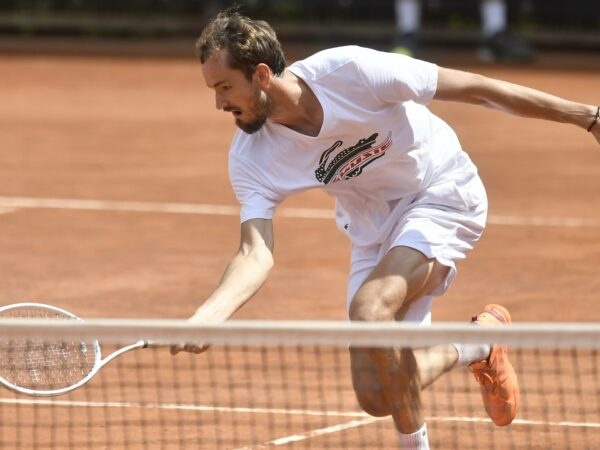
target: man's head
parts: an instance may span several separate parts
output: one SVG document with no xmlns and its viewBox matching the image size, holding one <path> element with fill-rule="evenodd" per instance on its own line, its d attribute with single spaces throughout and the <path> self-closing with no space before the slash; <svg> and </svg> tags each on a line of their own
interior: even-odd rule
<svg viewBox="0 0 600 450">
<path fill-rule="evenodd" d="M 273 107 L 272 100 L 265 91 L 272 76 L 281 76 L 285 68 L 285 57 L 273 29 L 265 21 L 256 21 L 241 15 L 236 10 L 227 10 L 220 13 L 206 26 L 197 42 L 196 46 L 207 85 L 215 90 L 217 108 L 232 112 L 238 126 L 247 133 L 253 133 L 262 127 Z"/>
</svg>

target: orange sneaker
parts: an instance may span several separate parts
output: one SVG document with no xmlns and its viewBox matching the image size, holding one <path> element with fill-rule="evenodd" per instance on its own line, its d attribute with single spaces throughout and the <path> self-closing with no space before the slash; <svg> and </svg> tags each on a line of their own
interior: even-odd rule
<svg viewBox="0 0 600 450">
<path fill-rule="evenodd" d="M 516 374 L 508 358 L 506 346 L 492 345 L 489 357 L 485 360 L 472 363 L 468 366 L 480 384 L 480 390 L 485 408 L 489 416 L 497 426 L 507 426 L 514 420 L 519 403 L 519 387 Z M 494 326 L 507 325 L 511 323 L 510 313 L 502 306 L 491 304 L 486 306 L 481 313 L 472 319 L 476 324 L 486 326 Z"/>
</svg>

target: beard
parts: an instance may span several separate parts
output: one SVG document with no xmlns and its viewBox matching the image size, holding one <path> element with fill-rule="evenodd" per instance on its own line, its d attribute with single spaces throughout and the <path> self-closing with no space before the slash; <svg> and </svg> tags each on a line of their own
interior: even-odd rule
<svg viewBox="0 0 600 450">
<path fill-rule="evenodd" d="M 243 131 L 248 134 L 253 134 L 262 128 L 273 109 L 273 102 L 270 97 L 257 87 L 253 93 L 254 101 L 251 110 L 252 114 L 256 117 L 252 120 L 246 121 L 239 119 L 235 120 L 236 125 Z"/>
</svg>

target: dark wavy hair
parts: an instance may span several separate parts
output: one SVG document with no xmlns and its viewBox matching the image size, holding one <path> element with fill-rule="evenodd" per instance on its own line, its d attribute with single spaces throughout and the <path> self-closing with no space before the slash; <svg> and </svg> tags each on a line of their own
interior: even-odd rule
<svg viewBox="0 0 600 450">
<path fill-rule="evenodd" d="M 279 76 L 283 73 L 286 65 L 283 51 L 274 30 L 266 21 L 254 20 L 240 14 L 236 8 L 231 8 L 221 12 L 206 25 L 196 43 L 196 50 L 201 63 L 205 62 L 211 55 L 223 49 L 227 49 L 229 66 L 233 69 L 241 70 L 249 81 L 250 80 L 258 64 L 263 63 L 269 66 L 274 75 Z"/>
</svg>

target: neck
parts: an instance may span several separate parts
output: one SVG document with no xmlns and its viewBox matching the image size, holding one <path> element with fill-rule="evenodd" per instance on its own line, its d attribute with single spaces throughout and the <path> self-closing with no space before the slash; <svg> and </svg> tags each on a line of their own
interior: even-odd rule
<svg viewBox="0 0 600 450">
<path fill-rule="evenodd" d="M 283 77 L 273 79 L 270 94 L 273 98 L 275 106 L 273 111 L 269 118 L 273 121 L 300 133 L 312 136 L 317 136 L 321 129 L 323 121 L 323 111 L 320 103 L 316 96 L 304 81 L 289 71 L 287 69 Z"/>
</svg>

